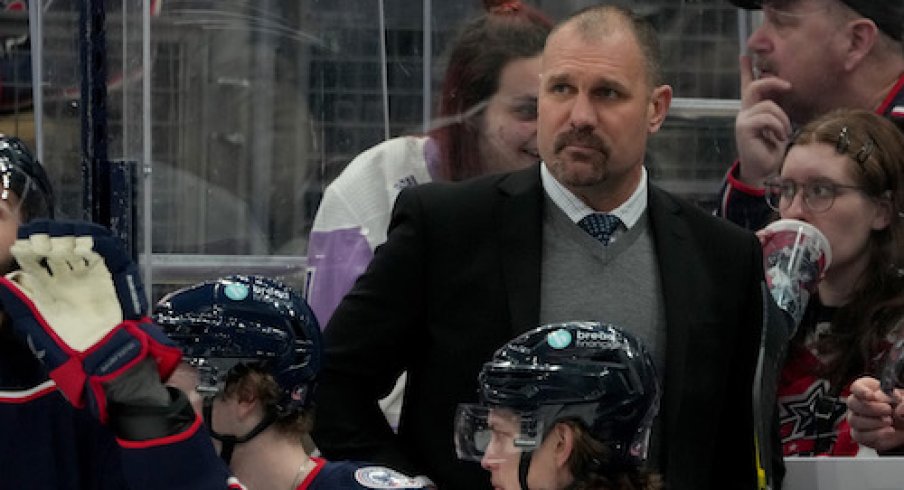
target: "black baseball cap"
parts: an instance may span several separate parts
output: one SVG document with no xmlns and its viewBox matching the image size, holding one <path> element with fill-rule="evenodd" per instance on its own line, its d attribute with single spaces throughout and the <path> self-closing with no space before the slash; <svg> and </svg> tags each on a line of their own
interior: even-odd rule
<svg viewBox="0 0 904 490">
<path fill-rule="evenodd" d="M 902 31 L 904 31 L 904 1 L 900 0 L 839 0 L 858 13 L 874 22 L 878 28 L 894 39 L 900 41 L 902 40 Z M 728 0 L 735 6 L 749 10 L 761 8 L 763 0 Z"/>
</svg>

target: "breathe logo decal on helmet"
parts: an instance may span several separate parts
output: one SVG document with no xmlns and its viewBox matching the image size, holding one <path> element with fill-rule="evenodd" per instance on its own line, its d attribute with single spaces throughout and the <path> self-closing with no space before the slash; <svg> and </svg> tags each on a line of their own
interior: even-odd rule
<svg viewBox="0 0 904 490">
<path fill-rule="evenodd" d="M 549 345 L 555 349 L 562 349 L 567 347 L 571 344 L 572 340 L 572 336 L 567 330 L 563 329 L 559 329 L 548 333 L 547 340 Z"/>
<path fill-rule="evenodd" d="M 292 289 L 278 281 L 264 277 L 237 275 L 188 287 L 165 296 L 154 309 L 155 320 L 182 350 L 184 359 L 199 369 L 198 393 L 210 398 L 223 390 L 229 371 L 241 370 L 241 366 L 255 366 L 274 377 L 283 394 L 275 406 L 279 414 L 302 409 L 309 404 L 321 363 L 322 350 L 321 332 L 315 316 L 305 301 Z"/>
<path fill-rule="evenodd" d="M 613 325 L 594 322 L 568 322 L 542 326 L 524 334 L 504 345 L 482 369 L 479 375 L 480 404 L 459 404 L 455 423 L 455 445 L 460 458 L 480 461 L 494 438 L 489 418 L 494 411 L 514 415 L 519 431 L 510 443 L 510 450 L 520 453 L 533 451 L 557 422 L 565 420 L 579 420 L 591 436 L 611 449 L 613 457 L 609 464 L 637 465 L 646 459 L 652 422 L 658 412 L 661 389 L 652 358 L 644 346 L 631 334 Z"/>
<path fill-rule="evenodd" d="M 237 283 L 232 283 L 234 284 L 229 284 L 224 287 L 224 294 L 230 299 L 236 301 L 240 301 L 245 299 L 249 293 L 249 289 L 246 285 Z"/>
</svg>

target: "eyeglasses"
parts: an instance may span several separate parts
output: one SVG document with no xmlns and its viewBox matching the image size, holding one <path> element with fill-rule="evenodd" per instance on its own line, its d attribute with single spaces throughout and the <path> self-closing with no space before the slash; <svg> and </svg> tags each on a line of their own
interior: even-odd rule
<svg viewBox="0 0 904 490">
<path fill-rule="evenodd" d="M 798 183 L 792 180 L 782 179 L 777 179 L 765 182 L 765 198 L 768 205 L 775 211 L 780 211 L 788 208 L 800 189 L 803 193 L 803 203 L 811 212 L 820 213 L 830 209 L 838 195 L 848 191 L 862 191 L 862 188 L 858 186 L 837 184 L 829 181 L 820 181 L 805 183 Z"/>
</svg>

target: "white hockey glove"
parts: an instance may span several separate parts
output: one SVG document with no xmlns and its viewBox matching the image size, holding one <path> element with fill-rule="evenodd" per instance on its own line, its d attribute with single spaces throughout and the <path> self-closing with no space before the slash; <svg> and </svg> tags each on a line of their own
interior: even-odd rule
<svg viewBox="0 0 904 490">
<path fill-rule="evenodd" d="M 11 320 L 13 329 L 23 339 L 45 366 L 60 391 L 77 408 L 88 407 L 102 423 L 107 421 L 107 397 L 104 387 L 146 359 L 153 359 L 161 379 L 167 379 L 180 360 L 182 354 L 146 315 L 147 305 L 136 265 L 130 259 L 122 242 L 105 228 L 92 223 L 39 220 L 20 227 L 18 241 L 10 248 L 21 269 L 0 279 L 0 302 Z"/>
</svg>

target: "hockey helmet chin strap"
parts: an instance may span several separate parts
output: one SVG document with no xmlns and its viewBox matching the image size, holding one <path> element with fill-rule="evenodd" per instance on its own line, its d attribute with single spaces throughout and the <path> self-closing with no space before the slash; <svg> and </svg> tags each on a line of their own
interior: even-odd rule
<svg viewBox="0 0 904 490">
<path fill-rule="evenodd" d="M 519 463 L 519 481 L 521 490 L 529 490 L 527 479 L 531 460 L 533 451 L 526 451 L 521 453 Z"/>
<path fill-rule="evenodd" d="M 203 414 L 205 423 L 212 438 L 216 439 L 222 443 L 220 456 L 227 466 L 230 464 L 231 458 L 236 444 L 244 443 L 252 439 L 272 424 L 276 420 L 276 415 L 273 410 L 268 410 L 265 416 L 253 429 L 243 436 L 226 435 L 218 433 L 213 429 L 212 422 L 213 397 L 204 397 Z"/>
</svg>

